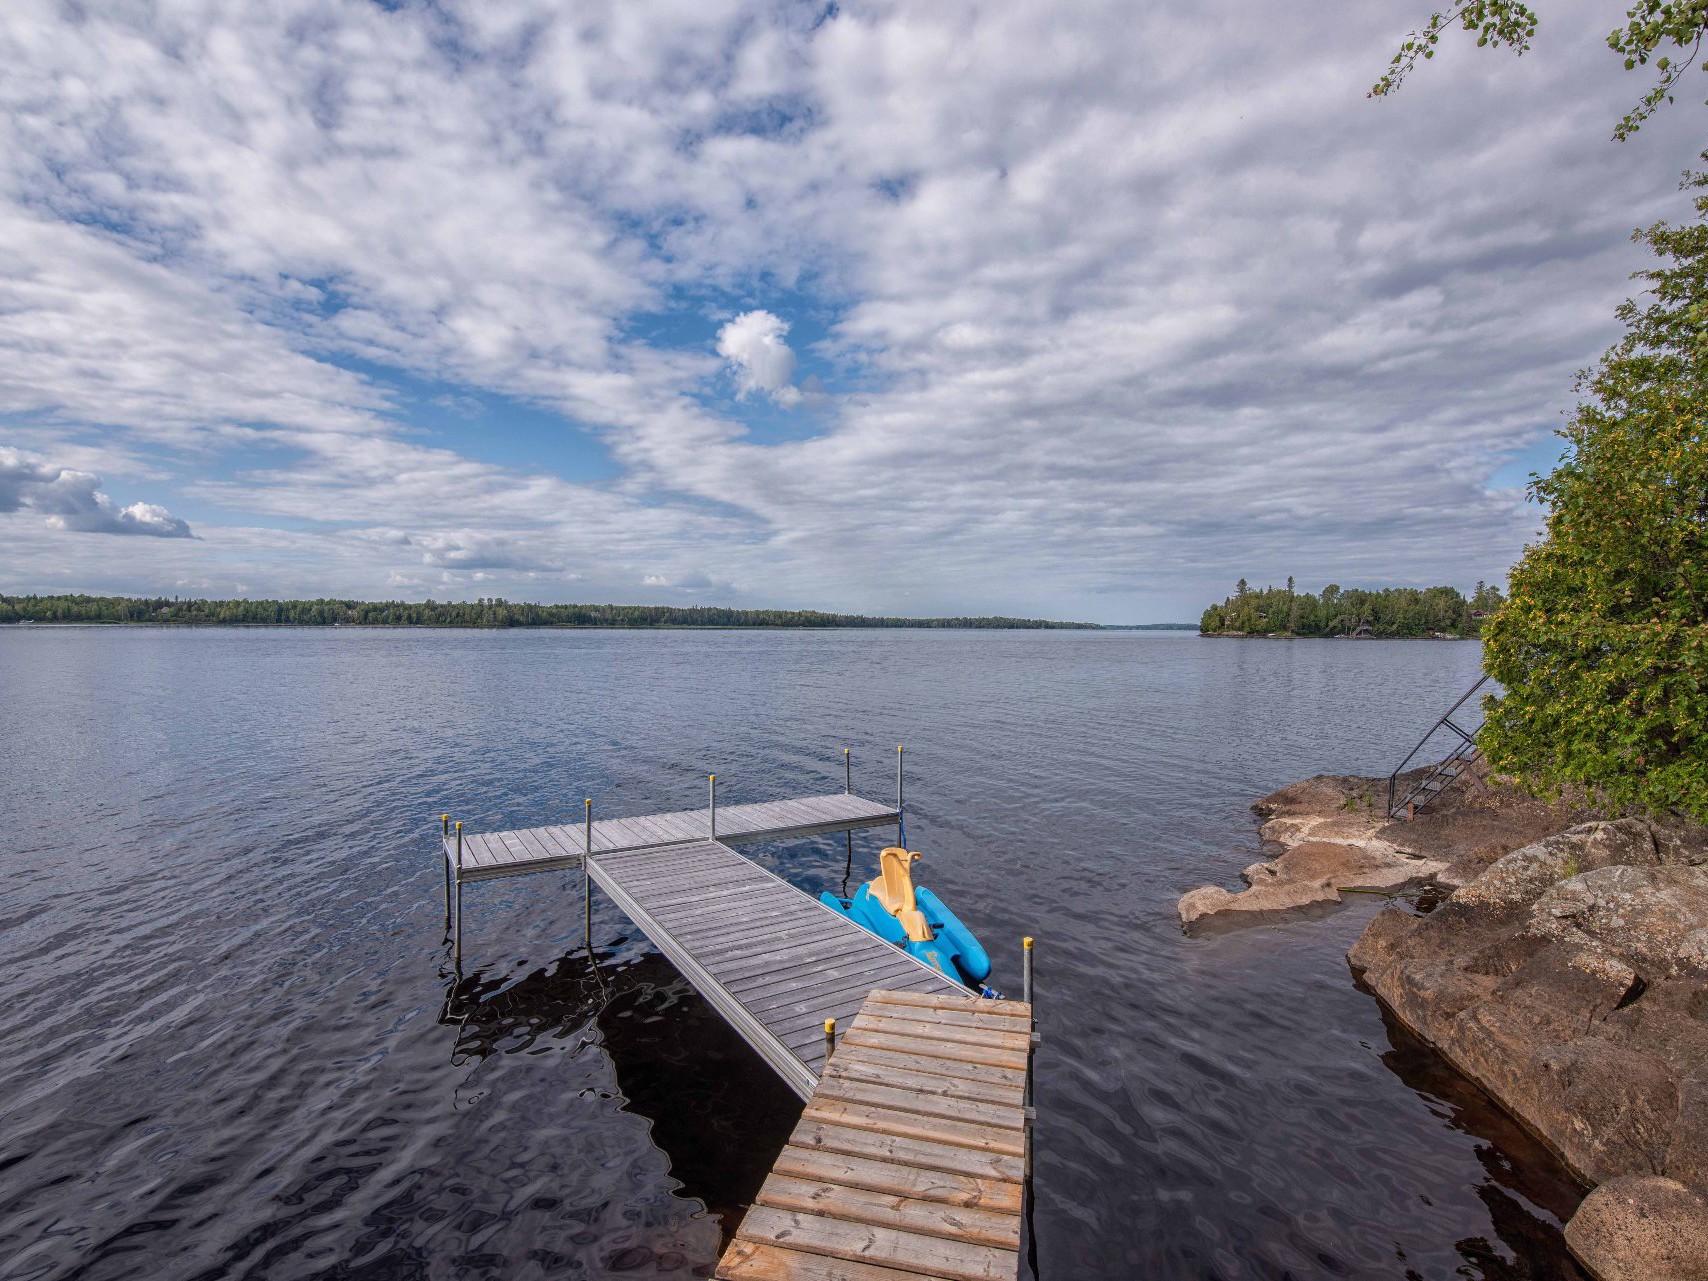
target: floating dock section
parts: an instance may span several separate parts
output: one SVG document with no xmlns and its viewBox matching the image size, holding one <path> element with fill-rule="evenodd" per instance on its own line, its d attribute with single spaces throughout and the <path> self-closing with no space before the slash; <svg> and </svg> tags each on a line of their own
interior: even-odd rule
<svg viewBox="0 0 1708 1281">
<path fill-rule="evenodd" d="M 919 992 L 873 991 L 831 1056 L 797 1126 L 714 1273 L 724 1281 L 776 1281 L 780 1278 L 855 1281 L 903 1281 L 923 1277 L 976 1281 L 1012 1281 L 1018 1270 L 1029 1136 L 1026 1096 L 1032 1028 L 1030 1005 L 1011 1001 L 967 1001 Z"/>
</svg>

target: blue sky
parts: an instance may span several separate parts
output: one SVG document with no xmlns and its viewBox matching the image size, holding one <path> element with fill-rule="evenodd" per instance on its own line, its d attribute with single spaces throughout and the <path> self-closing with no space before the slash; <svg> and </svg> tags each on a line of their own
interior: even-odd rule
<svg viewBox="0 0 1708 1281">
<path fill-rule="evenodd" d="M 1689 212 L 1676 181 L 1698 148 L 1699 105 L 1681 102 L 1624 145 L 1607 136 L 1643 86 L 1605 51 L 1602 7 L 1554 6 L 1522 60 L 1452 42 L 1393 99 L 1363 97 L 1397 41 L 1426 14 L 1398 0 L 1332 12 L 1307 3 L 792 4 L 702 3 L 172 4 L 77 9 L 18 0 L 0 21 L 0 590 L 689 602 L 909 613 L 1006 613 L 1119 621 L 1189 619 L 1237 579 L 1365 584 L 1498 581 L 1539 525 L 1522 487 L 1554 461 L 1573 377 L 1618 334 L 1612 313 L 1642 262 L 1631 228 Z"/>
</svg>

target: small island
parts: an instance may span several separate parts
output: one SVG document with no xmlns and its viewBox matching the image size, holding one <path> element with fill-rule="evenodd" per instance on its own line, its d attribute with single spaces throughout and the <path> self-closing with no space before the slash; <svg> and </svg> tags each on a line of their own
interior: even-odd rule
<svg viewBox="0 0 1708 1281">
<path fill-rule="evenodd" d="M 1199 627 L 1200 635 L 1213 637 L 1290 639 L 1305 637 L 1392 639 L 1470 639 L 1480 637 L 1482 621 L 1505 601 L 1499 589 L 1479 581 L 1469 598 L 1454 587 L 1345 589 L 1331 582 L 1320 595 L 1297 591 L 1291 575 L 1284 588 L 1252 589 L 1242 577 L 1232 595 L 1204 610 Z"/>
</svg>

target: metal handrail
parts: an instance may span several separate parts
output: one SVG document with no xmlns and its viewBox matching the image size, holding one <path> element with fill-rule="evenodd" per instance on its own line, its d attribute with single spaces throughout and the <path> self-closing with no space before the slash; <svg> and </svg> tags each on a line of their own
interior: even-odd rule
<svg viewBox="0 0 1708 1281">
<path fill-rule="evenodd" d="M 1476 755 L 1475 734 L 1469 733 L 1451 721 L 1451 717 L 1492 678 L 1485 673 L 1452 704 L 1450 708 L 1436 721 L 1414 747 L 1391 773 L 1388 782 L 1388 815 L 1393 818 L 1400 806 L 1396 803 L 1397 779 L 1440 729 L 1447 728 L 1459 736 L 1461 744 L 1437 765 L 1428 777 L 1408 794 L 1407 801 L 1412 799 L 1450 764 L 1459 760 L 1472 758 Z"/>
</svg>

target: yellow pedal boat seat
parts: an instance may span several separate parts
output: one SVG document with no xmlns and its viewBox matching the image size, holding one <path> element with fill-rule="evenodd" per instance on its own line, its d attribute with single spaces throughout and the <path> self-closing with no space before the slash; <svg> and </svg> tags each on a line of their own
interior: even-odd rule
<svg viewBox="0 0 1708 1281">
<path fill-rule="evenodd" d="M 887 847 L 880 854 L 880 874 L 868 883 L 871 893 L 879 902 L 902 926 L 910 940 L 917 942 L 931 941 L 934 935 L 922 912 L 917 908 L 911 874 L 911 864 L 922 855 L 899 847 Z"/>
</svg>

